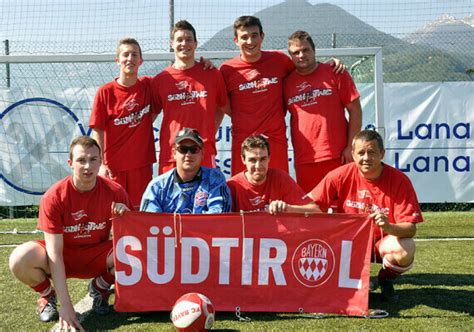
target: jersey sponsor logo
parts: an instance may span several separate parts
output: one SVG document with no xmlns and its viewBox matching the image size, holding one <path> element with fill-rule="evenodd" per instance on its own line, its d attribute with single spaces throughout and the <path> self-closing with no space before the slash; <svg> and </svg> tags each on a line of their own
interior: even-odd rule
<svg viewBox="0 0 474 332">
<path fill-rule="evenodd" d="M 84 210 L 79 210 L 79 211 L 71 213 L 72 218 L 76 221 L 77 221 L 83 218 L 83 217 L 87 217 L 87 215 Z"/>
<path fill-rule="evenodd" d="M 184 105 L 195 104 L 197 100 L 203 98 L 207 98 L 208 94 L 207 90 L 198 91 L 196 90 L 191 90 L 193 91 L 188 91 L 182 92 L 175 94 L 169 94 L 167 98 L 169 102 L 174 101 L 182 101 L 181 105 Z"/>
<path fill-rule="evenodd" d="M 266 78 L 267 77 L 259 79 L 249 82 L 240 84 L 239 87 L 239 91 L 242 91 L 250 89 L 254 89 L 253 93 L 257 93 L 269 90 L 266 88 L 271 85 L 278 84 L 279 80 L 278 81 L 278 77 Z"/>
<path fill-rule="evenodd" d="M 133 97 L 132 99 L 128 100 L 123 104 L 123 108 L 129 112 L 130 112 L 134 111 L 139 104 Z"/>
<path fill-rule="evenodd" d="M 134 112 L 124 117 L 114 119 L 114 125 L 116 126 L 127 125 L 131 128 L 138 126 L 140 124 L 143 117 L 150 112 L 150 105 L 147 105 L 146 107 L 141 110 L 137 112 Z"/>
<path fill-rule="evenodd" d="M 107 224 L 105 221 L 96 223 L 97 222 L 88 221 L 90 222 L 80 223 L 73 225 L 65 226 L 64 229 L 64 233 L 76 233 L 73 238 L 78 238 L 91 237 L 91 232 L 96 231 L 101 231 L 105 229 Z"/>
<path fill-rule="evenodd" d="M 326 96 L 330 96 L 333 94 L 332 89 L 328 88 L 326 89 L 315 89 L 311 91 L 307 92 L 304 92 L 292 97 L 288 98 L 287 103 L 288 107 L 289 106 L 295 103 L 302 102 L 302 106 L 306 106 L 314 104 L 318 103 L 316 102 L 317 98 L 320 97 Z"/>
<path fill-rule="evenodd" d="M 197 206 L 202 206 L 200 207 L 206 206 L 209 195 L 207 192 L 203 191 L 199 191 L 195 194 L 194 205 Z"/>
<path fill-rule="evenodd" d="M 318 239 L 310 239 L 300 244 L 295 251 L 292 258 L 292 267 L 293 273 L 297 280 L 303 285 L 307 287 L 317 287 L 322 285 L 330 278 L 334 271 L 335 267 L 335 257 L 334 252 L 330 245 L 323 241 Z"/>
<path fill-rule="evenodd" d="M 353 200 L 347 199 L 346 202 L 346 206 L 362 211 L 362 213 L 376 213 L 374 212 L 380 213 L 384 213 L 385 215 L 389 215 L 390 208 L 388 208 L 380 207 L 373 203 L 355 201 Z"/>
</svg>

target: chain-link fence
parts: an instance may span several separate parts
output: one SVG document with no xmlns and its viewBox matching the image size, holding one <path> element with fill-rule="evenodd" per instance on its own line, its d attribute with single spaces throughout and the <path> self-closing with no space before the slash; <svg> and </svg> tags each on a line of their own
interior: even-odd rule
<svg viewBox="0 0 474 332">
<path fill-rule="evenodd" d="M 215 0 L 174 1 L 120 0 L 85 1 L 18 0 L 0 2 L 2 17 L 0 24 L 0 55 L 45 54 L 96 54 L 113 52 L 119 39 L 125 36 L 130 36 L 138 39 L 144 53 L 169 51 L 169 31 L 173 21 L 188 19 L 197 29 L 200 51 L 217 51 L 238 50 L 233 41 L 232 24 L 235 18 L 242 15 L 255 15 L 261 19 L 265 35 L 263 48 L 286 50 L 288 35 L 297 30 L 306 30 L 311 34 L 318 48 L 383 47 L 384 82 L 417 82 L 472 81 L 474 77 L 474 5 L 473 0 L 445 1 L 384 1 L 380 0 L 332 1 L 328 3 L 300 0 L 229 0 L 224 2 Z M 103 77 L 112 77 L 116 75 L 116 65 L 104 64 L 50 64 L 35 73 L 35 65 L 15 64 L 0 64 L 0 88 L 57 86 L 67 91 L 76 72 L 81 72 L 73 86 L 84 86 L 80 80 L 84 74 L 96 85 L 102 84 Z M 373 63 L 352 57 L 342 58 L 359 82 L 371 82 Z M 473 208 L 472 203 L 448 203 L 444 204 L 422 204 L 424 210 L 468 210 Z M 33 216 L 37 211 L 37 207 L 19 207 L 13 211 L 5 207 L 0 207 L 0 217 L 17 216 Z M 140 74 L 155 75 L 162 67 L 145 63 Z"/>
</svg>

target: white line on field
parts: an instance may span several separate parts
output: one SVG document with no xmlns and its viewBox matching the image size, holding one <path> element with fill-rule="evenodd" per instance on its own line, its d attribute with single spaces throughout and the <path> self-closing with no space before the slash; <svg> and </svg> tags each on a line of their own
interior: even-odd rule
<svg viewBox="0 0 474 332">
<path fill-rule="evenodd" d="M 436 241 L 470 241 L 474 240 L 474 238 L 418 238 L 420 239 L 415 238 L 414 240 L 417 242 L 421 242 Z"/>
</svg>

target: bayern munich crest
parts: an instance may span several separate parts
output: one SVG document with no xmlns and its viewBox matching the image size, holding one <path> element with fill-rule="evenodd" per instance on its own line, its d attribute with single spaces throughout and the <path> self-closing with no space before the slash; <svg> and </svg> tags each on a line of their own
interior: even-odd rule
<svg viewBox="0 0 474 332">
<path fill-rule="evenodd" d="M 325 283 L 331 276 L 334 271 L 335 263 L 335 256 L 331 247 L 324 241 L 317 239 L 311 239 L 300 244 L 294 252 L 292 260 L 292 266 L 293 274 L 300 283 L 307 287 L 318 287 Z"/>
</svg>

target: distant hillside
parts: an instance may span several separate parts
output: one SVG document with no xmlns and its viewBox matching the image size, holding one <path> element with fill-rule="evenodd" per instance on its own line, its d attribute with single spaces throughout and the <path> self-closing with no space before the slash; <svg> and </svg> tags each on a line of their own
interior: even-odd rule
<svg viewBox="0 0 474 332">
<path fill-rule="evenodd" d="M 288 0 L 282 3 L 269 7 L 255 13 L 240 13 L 236 15 L 255 15 L 261 19 L 265 36 L 263 49 L 286 49 L 287 37 L 296 30 L 306 30 L 311 34 L 318 48 L 332 48 L 334 33 L 336 47 L 368 47 L 379 46 L 383 47 L 384 57 L 384 80 L 388 82 L 470 80 L 469 76 L 466 72 L 472 65 L 473 52 L 461 55 L 449 53 L 428 43 L 419 43 L 412 39 L 402 40 L 378 30 L 339 7 L 331 4 L 318 4 L 312 5 L 304 0 Z M 233 41 L 233 30 L 230 26 L 221 30 L 202 46 L 199 50 L 238 50 Z M 344 59 L 350 66 L 354 58 Z M 473 47 L 474 43 L 470 43 L 470 47 Z"/>
<path fill-rule="evenodd" d="M 330 48 L 332 42 L 330 37 L 334 32 L 336 35 L 336 46 L 343 47 L 358 46 L 367 42 L 367 35 L 371 35 L 371 45 L 381 45 L 399 40 L 394 37 L 386 34 L 365 23 L 339 7 L 331 4 L 319 4 L 313 5 L 303 0 L 288 0 L 280 4 L 266 8 L 256 13 L 241 13 L 260 17 L 265 35 L 264 47 L 268 49 L 286 49 L 287 37 L 296 30 L 304 30 L 310 32 L 319 48 Z M 236 46 L 233 42 L 233 28 L 229 26 L 215 34 L 213 38 L 202 46 L 202 50 L 235 50 Z"/>
</svg>

